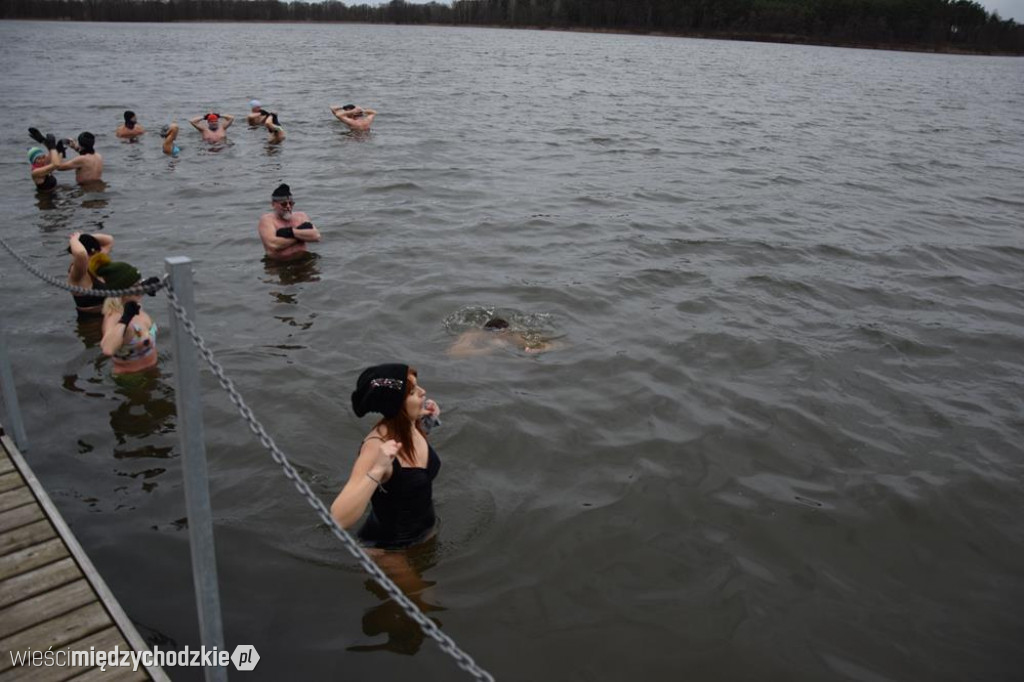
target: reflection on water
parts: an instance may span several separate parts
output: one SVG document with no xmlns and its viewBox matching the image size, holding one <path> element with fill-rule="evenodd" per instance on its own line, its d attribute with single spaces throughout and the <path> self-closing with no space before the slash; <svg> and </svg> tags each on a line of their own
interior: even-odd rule
<svg viewBox="0 0 1024 682">
<path fill-rule="evenodd" d="M 319 255 L 313 252 L 309 252 L 295 259 L 288 261 L 279 261 L 264 257 L 264 272 L 269 276 L 262 281 L 266 283 L 276 283 L 285 286 L 303 283 L 320 281 Z"/>
<path fill-rule="evenodd" d="M 147 457 L 168 458 L 173 448 L 171 444 L 160 446 L 145 441 L 155 434 L 173 433 L 176 413 L 173 389 L 161 376 L 158 366 L 142 372 L 114 375 L 115 393 L 123 399 L 110 414 L 110 423 L 118 445 L 113 452 L 116 459 Z"/>
<path fill-rule="evenodd" d="M 91 315 L 79 314 L 75 326 L 75 332 L 86 348 L 88 349 L 96 347 L 102 339 L 102 329 L 103 317 L 100 315 Z"/>
<path fill-rule="evenodd" d="M 386 641 L 372 644 L 350 645 L 347 650 L 357 652 L 386 651 L 412 656 L 418 652 L 426 637 L 419 625 L 408 616 L 400 605 L 395 601 L 373 580 L 368 580 L 363 584 L 367 590 L 384 601 L 364 612 L 362 620 L 362 632 L 369 637 L 387 636 Z M 436 582 L 425 580 L 422 575 L 437 563 L 437 535 L 417 547 L 396 551 L 368 550 L 375 562 L 395 583 L 409 599 L 415 603 L 424 614 L 445 610 L 445 608 L 427 601 Z M 430 617 L 439 628 L 442 624 L 439 619 Z"/>
</svg>

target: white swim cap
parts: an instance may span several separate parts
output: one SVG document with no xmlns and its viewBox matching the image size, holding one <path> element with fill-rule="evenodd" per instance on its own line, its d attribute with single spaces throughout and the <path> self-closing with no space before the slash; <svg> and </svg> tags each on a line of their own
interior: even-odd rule
<svg viewBox="0 0 1024 682">
<path fill-rule="evenodd" d="M 254 99 L 249 102 L 250 108 L 256 108 L 261 106 L 260 100 L 258 100 Z"/>
</svg>

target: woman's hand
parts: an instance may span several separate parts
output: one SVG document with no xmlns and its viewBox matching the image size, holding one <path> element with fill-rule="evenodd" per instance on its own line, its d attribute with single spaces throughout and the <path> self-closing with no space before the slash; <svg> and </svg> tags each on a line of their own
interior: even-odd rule
<svg viewBox="0 0 1024 682">
<path fill-rule="evenodd" d="M 375 460 L 371 466 L 369 473 L 372 477 L 378 480 L 383 480 L 382 477 L 391 472 L 393 461 L 397 456 L 400 448 L 398 441 L 392 439 L 382 442 Z"/>
<path fill-rule="evenodd" d="M 424 404 L 425 414 L 436 418 L 440 416 L 441 412 L 439 405 L 435 401 L 431 399 L 427 399 Z"/>
</svg>

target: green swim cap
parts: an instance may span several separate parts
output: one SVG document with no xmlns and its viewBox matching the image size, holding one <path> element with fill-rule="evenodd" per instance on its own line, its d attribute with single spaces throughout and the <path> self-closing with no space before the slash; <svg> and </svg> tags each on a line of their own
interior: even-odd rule
<svg viewBox="0 0 1024 682">
<path fill-rule="evenodd" d="M 28 159 L 31 164 L 41 155 L 45 155 L 46 152 L 41 148 L 37 147 L 31 147 L 28 151 Z"/>
</svg>

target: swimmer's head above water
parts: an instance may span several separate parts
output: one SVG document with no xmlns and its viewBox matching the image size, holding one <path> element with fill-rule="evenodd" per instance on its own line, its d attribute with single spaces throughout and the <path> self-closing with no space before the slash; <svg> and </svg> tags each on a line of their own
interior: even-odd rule
<svg viewBox="0 0 1024 682">
<path fill-rule="evenodd" d="M 272 192 L 272 206 L 276 214 L 283 220 L 289 220 L 291 217 L 291 210 L 294 204 L 289 185 L 282 183 Z"/>
<path fill-rule="evenodd" d="M 129 129 L 133 129 L 137 123 L 136 114 L 132 111 L 126 110 L 123 115 L 124 116 L 125 126 Z"/>
<path fill-rule="evenodd" d="M 485 323 L 483 328 L 486 330 L 495 331 L 506 330 L 510 326 L 507 320 L 499 317 L 493 317 Z"/>
<path fill-rule="evenodd" d="M 45 165 L 48 158 L 47 153 L 42 148 L 36 147 L 31 147 L 28 151 L 28 161 L 34 166 L 40 166 Z"/>
<path fill-rule="evenodd" d="M 220 119 L 219 115 L 215 113 L 209 113 L 204 117 L 210 130 L 217 130 L 220 125 L 219 119 Z"/>
<path fill-rule="evenodd" d="M 250 108 L 253 113 L 257 112 L 261 109 L 261 105 L 260 101 L 256 99 L 252 99 L 249 103 Z"/>
<path fill-rule="evenodd" d="M 85 131 L 80 134 L 77 139 L 80 153 L 83 154 L 88 154 L 95 153 L 94 147 L 95 141 L 95 136 L 90 132 Z"/>
</svg>

